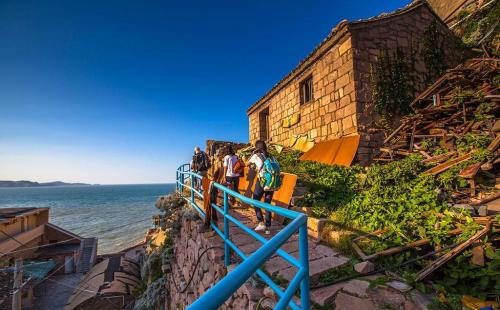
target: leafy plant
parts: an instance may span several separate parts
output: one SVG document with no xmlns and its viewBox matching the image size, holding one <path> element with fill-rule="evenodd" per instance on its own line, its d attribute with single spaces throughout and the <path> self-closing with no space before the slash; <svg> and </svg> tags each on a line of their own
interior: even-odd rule
<svg viewBox="0 0 500 310">
<path fill-rule="evenodd" d="M 315 217 L 327 217 L 340 206 L 346 204 L 355 196 L 355 192 L 358 186 L 358 175 L 363 169 L 358 166 L 348 167 L 338 166 L 334 166 L 308 161 L 302 161 L 298 160 L 301 153 L 294 151 L 279 154 L 274 152 L 273 154 L 280 164 L 283 171 L 293 173 L 297 175 L 300 182 L 310 190 L 299 203 L 302 206 L 310 206 Z"/>
<path fill-rule="evenodd" d="M 319 281 L 322 283 L 330 283 L 342 278 L 356 274 L 357 274 L 355 270 L 354 269 L 354 265 L 360 261 L 356 260 L 351 260 L 351 261 L 345 264 L 327 271 L 320 276 Z"/>
<path fill-rule="evenodd" d="M 422 150 L 426 151 L 430 149 L 435 145 L 435 141 L 431 139 L 428 139 L 424 140 L 421 144 L 421 146 Z"/>
<path fill-rule="evenodd" d="M 464 153 L 468 152 L 473 149 L 483 149 L 487 147 L 490 143 L 492 139 L 490 136 L 486 135 L 481 135 L 470 133 L 468 133 L 461 137 L 460 137 L 455 141 L 455 145 L 460 152 L 464 152 Z"/>
<path fill-rule="evenodd" d="M 412 111 L 409 105 L 415 92 L 415 84 L 417 79 L 415 75 L 415 54 L 413 50 L 405 51 L 398 47 L 394 52 L 386 51 L 379 56 L 375 64 L 372 65 L 371 70 L 372 97 L 375 107 L 376 112 L 380 116 L 382 124 L 385 128 L 390 128 L 395 117 L 407 114 Z"/>
<path fill-rule="evenodd" d="M 486 258 L 485 266 L 483 267 L 471 264 L 470 261 L 472 254 L 470 250 L 465 252 L 444 266 L 442 270 L 442 276 L 436 279 L 436 288 L 440 291 L 457 294 L 467 294 L 478 298 L 485 299 L 488 297 L 500 296 L 500 251 L 487 243 L 484 250 Z"/>
<path fill-rule="evenodd" d="M 424 32 L 422 53 L 424 61 L 427 71 L 425 83 L 428 84 L 432 83 L 437 77 L 442 75 L 447 67 L 446 64 L 444 44 L 444 37 L 438 29 L 438 23 L 434 20 L 427 26 Z"/>
</svg>

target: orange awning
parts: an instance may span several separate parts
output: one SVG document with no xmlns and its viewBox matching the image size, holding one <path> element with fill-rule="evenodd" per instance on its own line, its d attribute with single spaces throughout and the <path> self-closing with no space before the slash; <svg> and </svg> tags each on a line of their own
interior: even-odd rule
<svg viewBox="0 0 500 310">
<path fill-rule="evenodd" d="M 360 137 L 359 135 L 354 135 L 317 143 L 308 151 L 301 156 L 299 160 L 306 160 L 318 162 L 331 165 L 337 165 L 350 166 L 358 149 Z"/>
</svg>

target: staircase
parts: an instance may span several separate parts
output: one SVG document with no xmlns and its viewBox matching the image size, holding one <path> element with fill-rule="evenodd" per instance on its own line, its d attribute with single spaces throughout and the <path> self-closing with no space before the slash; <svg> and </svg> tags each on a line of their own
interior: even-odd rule
<svg viewBox="0 0 500 310">
<path fill-rule="evenodd" d="M 308 247 L 309 261 L 309 270 L 310 284 L 312 288 L 318 284 L 321 276 L 330 270 L 348 263 L 350 259 L 344 256 L 334 249 L 318 242 L 316 239 L 309 237 Z M 278 255 L 275 255 L 264 264 L 263 269 L 284 288 L 292 279 L 298 270 Z M 233 224 L 230 224 L 231 240 L 248 256 L 255 252 L 262 244 Z M 237 209 L 229 211 L 236 219 L 250 228 L 254 228 L 257 224 L 254 209 Z M 324 304 L 326 299 L 331 299 L 336 292 L 334 286 L 316 290 L 311 289 L 311 301 L 315 304 Z M 299 254 L 298 243 L 298 236 L 296 233 L 280 248 L 298 259 Z M 271 228 L 271 235 L 261 235 L 267 239 L 271 239 L 276 233 L 282 229 L 283 225 L 273 221 Z M 261 302 L 261 307 L 271 309 L 274 304 L 271 298 Z M 264 292 L 254 292 L 255 298 L 261 299 Z"/>
<path fill-rule="evenodd" d="M 93 265 L 94 265 L 96 257 L 97 245 L 97 238 L 85 238 L 83 241 L 81 256 L 80 260 L 78 265 L 77 272 L 84 273 L 88 272 Z"/>
</svg>

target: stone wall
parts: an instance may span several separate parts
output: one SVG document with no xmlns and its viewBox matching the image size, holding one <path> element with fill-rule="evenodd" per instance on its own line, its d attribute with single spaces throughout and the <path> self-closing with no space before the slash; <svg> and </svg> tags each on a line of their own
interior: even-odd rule
<svg viewBox="0 0 500 310">
<path fill-rule="evenodd" d="M 353 53 L 350 35 L 347 30 L 347 22 L 342 22 L 332 32 L 322 45 L 313 52 L 310 57 L 297 68 L 292 74 L 285 78 L 286 83 L 274 89 L 259 103 L 260 107 L 249 114 L 250 126 L 250 142 L 252 143 L 261 138 L 261 122 L 259 116 L 262 111 L 268 109 L 269 115 L 270 142 L 288 145 L 292 135 L 309 133 L 310 137 L 319 140 L 325 140 L 355 133 L 356 127 L 353 62 Z M 302 81 L 312 75 L 313 85 L 313 100 L 307 103 L 301 104 L 299 86 Z M 282 127 L 282 121 L 295 114 L 300 114 L 300 122 L 289 128 Z"/>
<path fill-rule="evenodd" d="M 166 309 L 172 310 L 185 309 L 224 277 L 227 273 L 224 264 L 224 255 L 222 239 L 212 230 L 205 232 L 202 221 L 196 216 L 184 216 L 181 221 L 181 226 L 180 231 L 173 241 L 174 247 L 174 260 L 172 263 L 172 269 L 167 278 L 167 290 L 170 295 L 167 299 Z M 253 288 L 252 284 L 246 283 L 238 291 L 219 308 L 220 310 L 254 309 L 259 299 L 263 296 L 262 289 Z M 206 254 L 202 256 L 195 271 L 195 267 L 198 257 L 204 250 L 213 247 L 219 247 L 208 250 Z M 194 274 L 193 278 L 189 286 L 185 292 L 178 292 L 184 289 L 192 274 Z"/>
</svg>

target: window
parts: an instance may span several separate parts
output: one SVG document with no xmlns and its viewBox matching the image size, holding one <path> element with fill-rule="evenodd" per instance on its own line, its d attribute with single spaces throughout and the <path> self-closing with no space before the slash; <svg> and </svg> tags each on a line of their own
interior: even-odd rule
<svg viewBox="0 0 500 310">
<path fill-rule="evenodd" d="M 300 103 L 303 104 L 307 103 L 313 100 L 313 93 L 312 76 L 309 76 L 309 77 L 305 79 L 301 82 L 299 86 L 300 90 Z"/>
</svg>

